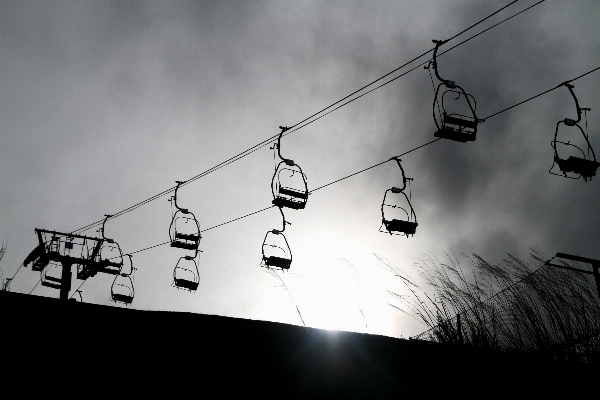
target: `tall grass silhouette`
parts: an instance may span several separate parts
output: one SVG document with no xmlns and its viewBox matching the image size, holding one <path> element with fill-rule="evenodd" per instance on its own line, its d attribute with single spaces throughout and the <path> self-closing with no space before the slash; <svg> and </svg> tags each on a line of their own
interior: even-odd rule
<svg viewBox="0 0 600 400">
<path fill-rule="evenodd" d="M 455 344 L 511 352 L 535 352 L 548 359 L 594 363 L 600 363 L 600 300 L 593 278 L 588 274 L 582 274 L 549 266 L 540 251 L 532 250 L 526 260 L 510 255 L 498 265 L 492 265 L 475 254 L 466 258 L 471 272 L 465 274 L 465 268 L 456 256 L 447 253 L 443 261 L 432 255 L 425 256 L 420 262 L 420 273 L 434 294 L 429 294 L 395 268 L 387 265 L 403 282 L 413 295 L 408 296 L 389 291 L 391 295 L 408 308 L 409 314 L 426 325 L 430 329 L 412 338 L 448 344 Z M 405 312 L 404 308 L 389 304 Z M 566 267 L 573 265 L 562 262 Z"/>
</svg>

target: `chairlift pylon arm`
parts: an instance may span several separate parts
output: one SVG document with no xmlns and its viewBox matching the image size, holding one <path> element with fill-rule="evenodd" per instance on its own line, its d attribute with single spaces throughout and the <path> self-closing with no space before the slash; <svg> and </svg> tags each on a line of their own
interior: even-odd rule
<svg viewBox="0 0 600 400">
<path fill-rule="evenodd" d="M 185 213 L 189 212 L 188 211 L 187 209 L 183 209 L 178 206 L 177 201 L 177 192 L 180 186 L 186 182 L 184 181 L 176 181 L 177 186 L 176 187 L 175 189 L 173 198 L 176 209 Z"/>
<path fill-rule="evenodd" d="M 577 124 L 581 121 L 581 115 L 582 109 L 580 108 L 578 100 L 573 90 L 574 86 L 568 82 L 565 82 L 560 85 L 566 86 L 572 96 L 575 102 L 576 107 L 578 116 L 577 120 L 573 121 Z"/>
<path fill-rule="evenodd" d="M 105 224 L 107 220 L 113 215 L 106 214 L 105 213 L 105 218 L 103 222 L 101 230 L 102 236 L 103 239 L 108 241 L 109 243 L 111 239 L 106 238 L 104 233 L 105 231 Z"/>
<path fill-rule="evenodd" d="M 281 214 L 282 218 L 282 222 L 283 226 L 282 230 L 278 231 L 279 233 L 283 233 L 287 224 L 291 224 L 291 223 L 286 221 L 285 216 L 284 214 L 281 206 L 276 207 L 278 208 Z"/>
<path fill-rule="evenodd" d="M 290 129 L 289 127 L 282 126 L 278 127 L 281 129 L 277 142 L 277 149 L 278 155 L 281 160 L 285 161 L 287 165 L 293 166 L 294 164 L 292 160 L 282 157 L 281 152 L 281 147 L 280 143 L 283 133 Z"/>
<path fill-rule="evenodd" d="M 406 181 L 412 178 L 406 178 L 404 169 L 403 168 L 401 164 L 401 160 L 399 157 L 395 156 L 390 159 L 391 161 L 392 159 L 396 161 L 401 171 L 402 175 L 403 186 L 402 187 L 400 190 L 400 191 L 404 191 L 406 187 Z"/>
<path fill-rule="evenodd" d="M 448 41 L 438 40 L 432 40 L 432 42 L 436 44 L 436 46 L 434 50 L 433 58 L 433 62 L 434 72 L 438 80 L 442 82 L 447 85 L 449 81 L 442 78 L 439 74 L 437 67 L 437 52 L 440 46 L 446 43 Z"/>
</svg>

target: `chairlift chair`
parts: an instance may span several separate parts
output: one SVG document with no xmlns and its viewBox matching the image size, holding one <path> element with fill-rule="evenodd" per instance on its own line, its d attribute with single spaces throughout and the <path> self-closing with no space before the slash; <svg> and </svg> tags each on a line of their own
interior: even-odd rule
<svg viewBox="0 0 600 400">
<path fill-rule="evenodd" d="M 130 277 L 118 274 L 115 278 L 111 287 L 111 300 L 115 302 L 120 302 L 128 305 L 132 303 L 134 296 L 134 291 L 133 284 Z"/>
<path fill-rule="evenodd" d="M 115 275 L 120 273 L 123 266 L 123 254 L 119 244 L 115 242 L 111 239 L 107 239 L 102 245 L 100 249 L 99 256 L 99 261 L 101 272 Z"/>
<path fill-rule="evenodd" d="M 177 181 L 177 186 L 174 195 L 171 199 L 173 202 L 177 211 L 174 213 L 170 227 L 169 232 L 171 243 L 169 246 L 189 250 L 197 250 L 201 239 L 199 223 L 193 213 L 188 210 L 189 209 L 180 208 L 177 203 L 177 191 L 180 185 L 185 182 Z"/>
<path fill-rule="evenodd" d="M 50 260 L 41 273 L 41 285 L 47 287 L 57 289 L 61 289 L 62 285 L 62 273 L 63 265 L 58 261 L 54 260 Z"/>
<path fill-rule="evenodd" d="M 404 191 L 406 188 L 406 182 L 412 179 L 406 177 L 399 158 L 394 157 L 402 173 L 402 178 L 403 184 L 402 188 L 393 187 L 386 190 L 381 207 L 382 219 L 382 223 L 380 231 L 392 234 L 409 236 L 415 234 L 418 225 L 416 215 L 409 198 Z"/>
<path fill-rule="evenodd" d="M 306 205 L 308 197 L 308 192 L 306 176 L 300 167 L 293 160 L 284 158 L 281 155 L 280 143 L 282 134 L 290 128 L 284 127 L 280 127 L 281 131 L 279 135 L 277 143 L 273 146 L 280 160 L 275 169 L 271 185 L 273 197 L 272 204 L 278 207 L 285 207 L 293 209 L 304 209 Z"/>
<path fill-rule="evenodd" d="M 273 230 L 267 232 L 264 239 L 262 247 L 262 263 L 268 268 L 280 268 L 278 269 L 286 270 L 290 268 L 292 261 L 292 254 L 287 241 L 282 231 Z"/>
<path fill-rule="evenodd" d="M 195 250 L 198 248 L 201 236 L 200 235 L 200 229 L 199 224 L 192 212 L 185 210 L 179 210 L 174 214 L 170 231 L 171 243 L 171 247 L 180 248 L 190 250 Z"/>
<path fill-rule="evenodd" d="M 189 292 L 196 291 L 199 285 L 200 278 L 199 276 L 198 267 L 194 257 L 190 256 L 184 256 L 179 259 L 173 272 L 173 283 L 176 288 L 191 291 Z"/>
<path fill-rule="evenodd" d="M 566 82 L 561 85 L 566 86 L 570 92 L 575 102 L 578 116 L 577 120 L 566 118 L 557 123 L 555 133 L 554 139 L 551 144 L 554 150 L 554 161 L 552 166 L 549 171 L 551 174 L 573 179 L 578 179 L 582 177 L 586 181 L 596 175 L 596 171 L 600 165 L 596 160 L 595 153 L 589 141 L 588 135 L 579 124 L 581 120 L 581 112 L 591 110 L 588 108 L 580 108 L 578 101 L 573 90 L 574 86 Z M 572 131 L 577 135 L 581 134 L 585 140 L 588 152 L 588 157 L 586 158 L 585 152 L 578 146 L 572 143 L 571 140 L 565 141 L 558 140 L 559 132 L 561 125 Z M 563 174 L 552 172 L 556 164 Z"/>
<path fill-rule="evenodd" d="M 115 278 L 111 287 L 111 300 L 115 302 L 120 302 L 128 305 L 132 303 L 134 296 L 134 292 L 133 281 L 131 277 L 134 272 L 134 269 L 130 253 L 128 254 L 130 261 L 130 265 L 131 267 L 129 273 L 125 273 L 121 272 Z"/>
<path fill-rule="evenodd" d="M 281 161 L 276 170 L 272 182 L 272 187 L 273 199 L 272 204 L 278 207 L 285 207 L 293 209 L 304 209 L 308 198 L 308 191 L 306 177 L 298 165 L 292 164 L 287 164 L 286 161 Z"/>
<path fill-rule="evenodd" d="M 99 273 L 100 272 L 116 275 L 120 273 L 123 266 L 123 254 L 119 244 L 112 239 L 105 237 L 105 223 L 112 215 L 106 214 L 101 228 L 99 230 L 101 233 L 103 241 L 98 254 Z"/>
<path fill-rule="evenodd" d="M 47 266 L 50 261 L 60 255 L 60 238 L 54 234 L 50 239 L 38 245 L 27 257 L 24 264 L 27 264 L 33 260 L 32 269 L 34 271 L 42 271 Z"/>
<path fill-rule="evenodd" d="M 433 115 L 437 130 L 434 135 L 435 137 L 447 139 L 463 143 L 476 140 L 476 136 L 478 123 L 483 121 L 476 116 L 476 102 L 473 96 L 466 93 L 462 87 L 458 85 L 453 81 L 444 79 L 440 77 L 437 67 L 437 52 L 439 48 L 446 41 L 433 40 L 436 45 L 434 52 L 433 60 L 429 66 L 433 66 L 434 71 L 437 78 L 440 82 L 435 91 L 435 95 L 433 105 Z M 449 104 L 446 99 L 448 94 L 458 95 L 454 98 L 454 102 L 462 99 L 464 113 L 466 112 L 470 115 L 465 115 L 458 112 L 450 112 L 446 109 Z"/>
</svg>

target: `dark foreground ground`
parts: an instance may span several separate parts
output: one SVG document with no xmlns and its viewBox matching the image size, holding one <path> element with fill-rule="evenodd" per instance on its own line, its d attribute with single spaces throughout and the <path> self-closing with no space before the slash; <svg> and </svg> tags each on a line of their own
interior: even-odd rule
<svg viewBox="0 0 600 400">
<path fill-rule="evenodd" d="M 399 398 L 408 394 L 428 398 L 432 396 L 487 398 L 499 395 L 514 397 L 549 395 L 553 397 L 564 391 L 573 395 L 576 390 L 597 397 L 598 372 L 588 365 L 547 362 L 525 354 L 501 354 L 417 341 L 362 334 L 311 329 L 276 323 L 197 314 L 133 310 L 86 304 L 12 293 L 0 292 L 0 371 L 1 393 L 14 388 L 23 396 L 36 393 L 65 397 L 87 397 L 100 394 L 110 398 L 151 396 L 166 389 L 171 397 L 217 398 L 235 396 L 270 398 L 275 397 L 310 398 L 335 397 Z"/>
</svg>

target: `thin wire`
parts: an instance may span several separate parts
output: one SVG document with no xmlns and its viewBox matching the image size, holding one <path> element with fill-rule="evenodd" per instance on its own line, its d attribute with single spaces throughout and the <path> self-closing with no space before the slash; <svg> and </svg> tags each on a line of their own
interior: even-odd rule
<svg viewBox="0 0 600 400">
<path fill-rule="evenodd" d="M 200 231 L 201 232 L 205 232 L 219 227 L 245 218 L 265 211 L 277 206 L 272 205 L 262 209 L 245 215 L 211 227 Z M 311 194 L 316 191 L 348 178 L 366 171 L 388 162 L 394 158 L 392 158 L 352 174 L 342 178 L 319 187 L 309 192 Z M 433 143 L 442 139 L 438 138 L 412 149 L 395 157 L 400 157 Z M 129 253 L 130 254 L 138 253 L 147 250 L 164 245 L 170 243 L 170 241 L 155 245 Z"/>
<path fill-rule="evenodd" d="M 24 265 L 24 261 L 19 267 L 8 283 L 5 288 L 6 291 L 8 291 L 11 284 L 18 273 Z"/>
<path fill-rule="evenodd" d="M 341 181 L 389 162 L 392 159 L 388 159 L 367 168 L 316 188 L 309 192 L 310 195 L 316 191 Z M 200 232 L 204 232 L 230 223 L 267 210 L 274 207 L 276 207 L 273 205 L 254 212 L 214 226 L 203 230 Z M 518 106 L 524 103 L 556 89 L 560 85 L 544 92 L 493 114 L 484 119 L 488 119 L 494 116 Z M 438 138 L 408 151 L 395 157 L 400 157 L 422 148 L 439 140 L 442 138 Z M 129 253 L 132 254 L 140 252 L 167 244 L 171 242 L 165 242 L 160 244 L 159 244 Z M 566 82 L 571 82 L 581 78 L 599 69 L 600 67 L 596 68 Z"/>
<path fill-rule="evenodd" d="M 523 104 L 543 95 L 555 90 L 563 85 L 563 83 L 573 82 L 587 75 L 600 69 L 600 67 L 597 67 L 577 77 L 562 83 L 555 87 L 545 91 L 541 93 L 531 97 L 516 104 L 499 111 L 484 118 L 486 120 L 504 112 Z"/>
<path fill-rule="evenodd" d="M 373 91 L 378 89 L 396 80 L 424 64 L 421 64 L 405 73 L 382 84 L 332 109 L 336 105 L 351 97 L 370 86 L 410 64 L 434 50 L 434 47 L 379 78 L 373 81 L 318 112 L 292 126 L 283 136 L 287 135 L 300 129 L 316 121 L 325 116 Z M 276 134 L 252 147 L 191 178 L 180 186 L 184 186 L 213 172 L 221 168 L 239 160 L 251 154 L 261 148 L 273 142 L 280 135 Z M 167 194 L 175 190 L 174 186 L 158 194 L 116 213 L 108 219 L 113 219 L 138 208 Z M 502 8 L 450 38 L 448 41 L 457 37 L 518 1 L 519 0 L 515 0 Z M 71 233 L 78 233 L 92 228 L 101 224 L 105 220 L 99 220 L 74 231 Z M 441 55 L 490 29 L 490 27 L 484 31 L 439 54 Z M 530 7 L 494 25 L 494 27 L 540 3 L 544 1 L 543 0 Z M 311 119 L 322 113 L 324 114 L 312 120 Z M 326 114 L 324 111 L 331 109 Z"/>
<path fill-rule="evenodd" d="M 443 52 L 437 55 L 439 56 L 465 43 L 490 30 L 503 23 L 538 5 L 545 1 L 546 0 L 541 0 L 536 3 L 513 15 L 497 23 L 486 29 L 467 39 L 449 48 Z"/>
<path fill-rule="evenodd" d="M 31 290 L 29 293 L 30 296 L 32 293 L 35 289 L 41 282 L 42 279 L 40 277 L 40 279 L 36 284 Z"/>
<path fill-rule="evenodd" d="M 287 131 L 283 136 L 284 136 L 302 128 L 312 123 L 338 109 L 360 98 L 388 84 L 429 63 L 432 60 L 428 60 L 423 62 L 394 78 L 393 78 L 386 82 L 348 101 L 307 123 L 295 129 Z M 546 0 L 542 0 L 529 7 L 507 18 L 484 30 L 469 38 L 446 50 L 437 55 L 438 57 L 461 45 L 478 36 L 503 23 L 541 3 Z M 412 62 L 435 49 L 432 49 L 411 61 Z"/>
<path fill-rule="evenodd" d="M 309 194 L 311 194 L 316 191 L 351 177 L 386 163 L 392 160 L 393 158 L 389 159 L 369 167 L 362 170 L 349 175 L 326 184 L 319 187 L 310 191 Z M 396 157 L 400 157 L 422 148 L 442 139 L 438 138 L 412 149 L 406 152 L 396 156 Z"/>
<path fill-rule="evenodd" d="M 74 295 L 79 291 L 80 291 L 81 287 L 87 282 L 87 279 L 85 279 L 79 286 L 71 295 L 69 298 L 69 299 L 73 298 Z"/>
<path fill-rule="evenodd" d="M 247 217 L 261 212 L 265 211 L 274 207 L 276 206 L 272 205 L 270 206 L 262 209 L 245 215 L 226 222 L 214 226 L 203 230 L 200 232 L 204 232 L 230 223 Z"/>
<path fill-rule="evenodd" d="M 488 19 L 494 15 L 498 13 L 512 5 L 518 1 L 519 0 L 515 0 L 490 15 L 471 26 L 460 32 L 449 39 L 446 40 L 446 42 L 454 39 L 469 30 Z"/>
<path fill-rule="evenodd" d="M 296 126 L 300 125 L 318 115 L 331 108 L 361 91 L 392 74 L 422 57 L 431 52 L 436 48 L 432 48 L 395 69 L 388 73 L 364 86 L 327 107 L 326 107 L 318 112 L 292 126 L 291 128 L 295 128 Z M 446 41 L 452 40 L 476 26 L 500 12 L 519 0 L 515 0 L 486 17 L 460 32 Z"/>
</svg>

